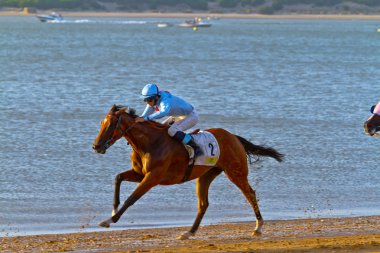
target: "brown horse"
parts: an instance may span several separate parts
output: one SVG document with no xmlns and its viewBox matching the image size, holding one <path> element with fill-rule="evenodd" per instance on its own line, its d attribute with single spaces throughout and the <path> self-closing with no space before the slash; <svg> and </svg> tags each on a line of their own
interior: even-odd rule
<svg viewBox="0 0 380 253">
<path fill-rule="evenodd" d="M 373 136 L 380 136 L 377 132 L 380 131 L 380 101 L 377 105 L 373 105 L 370 110 L 372 114 L 364 124 L 364 129 L 365 133 L 370 135 Z"/>
<path fill-rule="evenodd" d="M 196 186 L 198 201 L 198 213 L 193 225 L 189 231 L 181 235 L 178 239 L 186 239 L 195 234 L 208 207 L 208 190 L 212 181 L 222 172 L 240 189 L 253 208 L 256 218 L 256 227 L 253 234 L 260 235 L 263 221 L 258 205 L 255 192 L 251 187 L 248 181 L 248 165 L 247 158 L 254 156 L 269 156 L 280 162 L 284 156 L 272 148 L 255 145 L 241 137 L 230 133 L 224 129 L 218 128 L 205 130 L 214 135 L 219 143 L 220 151 L 220 156 L 215 166 L 201 166 L 197 165 L 188 173 L 189 156 L 183 144 L 170 137 L 167 133 L 168 126 L 150 121 L 135 123 L 136 114 L 134 109 L 114 105 L 102 121 L 100 130 L 93 144 L 93 149 L 98 153 L 104 154 L 108 148 L 119 139 L 124 136 L 133 149 L 131 156 L 132 168 L 117 175 L 115 179 L 115 187 L 112 217 L 100 223 L 99 226 L 109 227 L 111 223 L 116 223 L 127 209 L 152 188 L 158 185 L 168 185 L 179 184 L 185 181 L 197 179 Z M 120 185 L 122 181 L 127 181 L 140 183 L 118 211 L 120 199 Z"/>
</svg>

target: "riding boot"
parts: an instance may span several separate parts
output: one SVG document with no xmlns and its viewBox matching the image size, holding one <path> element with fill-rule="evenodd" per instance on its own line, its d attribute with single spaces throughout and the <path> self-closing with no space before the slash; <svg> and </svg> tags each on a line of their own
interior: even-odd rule
<svg viewBox="0 0 380 253">
<path fill-rule="evenodd" d="M 188 145 L 192 147 L 194 149 L 194 153 L 195 157 L 202 155 L 203 155 L 203 152 L 201 148 L 195 143 L 193 139 L 190 135 L 185 133 L 181 131 L 177 131 L 173 137 L 175 139 L 182 142 L 184 145 Z"/>
<path fill-rule="evenodd" d="M 173 138 L 179 141 L 184 143 L 184 138 L 185 140 L 186 135 L 185 133 L 181 131 L 177 131 L 174 135 Z"/>
<path fill-rule="evenodd" d="M 203 152 L 201 148 L 194 142 L 193 138 L 191 138 L 191 140 L 186 144 L 190 146 L 194 149 L 195 158 L 196 157 L 203 155 Z"/>
</svg>

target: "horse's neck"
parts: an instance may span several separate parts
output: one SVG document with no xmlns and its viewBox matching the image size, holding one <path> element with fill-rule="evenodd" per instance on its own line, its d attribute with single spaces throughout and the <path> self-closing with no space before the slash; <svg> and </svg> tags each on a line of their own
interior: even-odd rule
<svg viewBox="0 0 380 253">
<path fill-rule="evenodd" d="M 147 122 L 143 124 L 137 124 L 127 133 L 125 137 L 135 151 L 139 151 L 146 152 L 153 148 L 155 149 L 159 148 L 158 146 L 161 142 L 157 139 L 161 139 L 169 136 L 166 128 L 160 128 L 153 125 Z"/>
</svg>

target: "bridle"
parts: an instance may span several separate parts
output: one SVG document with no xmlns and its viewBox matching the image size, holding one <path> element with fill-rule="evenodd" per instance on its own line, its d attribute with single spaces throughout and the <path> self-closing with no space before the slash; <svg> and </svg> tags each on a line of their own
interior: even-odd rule
<svg viewBox="0 0 380 253">
<path fill-rule="evenodd" d="M 120 123 L 121 125 L 121 114 L 120 116 L 119 114 L 117 123 L 116 125 L 112 131 L 113 134 L 118 128 L 121 132 L 122 133 L 121 136 L 122 137 L 135 126 L 136 122 L 135 122 L 132 124 L 127 128 L 123 131 L 121 128 Z M 107 149 L 116 141 L 112 133 L 112 135 L 109 139 L 105 141 L 104 146 L 105 149 Z M 111 115 L 109 116 L 114 117 L 116 117 L 117 116 Z"/>
</svg>

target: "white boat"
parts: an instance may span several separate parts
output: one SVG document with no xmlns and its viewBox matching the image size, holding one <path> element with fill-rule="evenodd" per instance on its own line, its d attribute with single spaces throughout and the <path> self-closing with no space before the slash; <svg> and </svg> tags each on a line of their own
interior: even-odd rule
<svg viewBox="0 0 380 253">
<path fill-rule="evenodd" d="M 59 22 L 63 21 L 63 18 L 61 14 L 54 12 L 53 12 L 49 15 L 37 15 L 36 17 L 42 22 Z"/>
<path fill-rule="evenodd" d="M 173 25 L 169 23 L 159 23 L 158 22 L 157 27 L 162 28 L 170 27 Z"/>
<path fill-rule="evenodd" d="M 200 21 L 202 22 L 196 22 L 194 25 L 194 27 L 211 27 L 211 23 Z"/>
<path fill-rule="evenodd" d="M 198 28 L 203 27 L 210 27 L 211 25 L 211 23 L 203 21 L 201 18 L 196 18 L 193 20 L 187 20 L 182 23 L 181 23 L 177 26 L 184 27 L 190 27 L 194 28 L 194 27 Z"/>
</svg>

